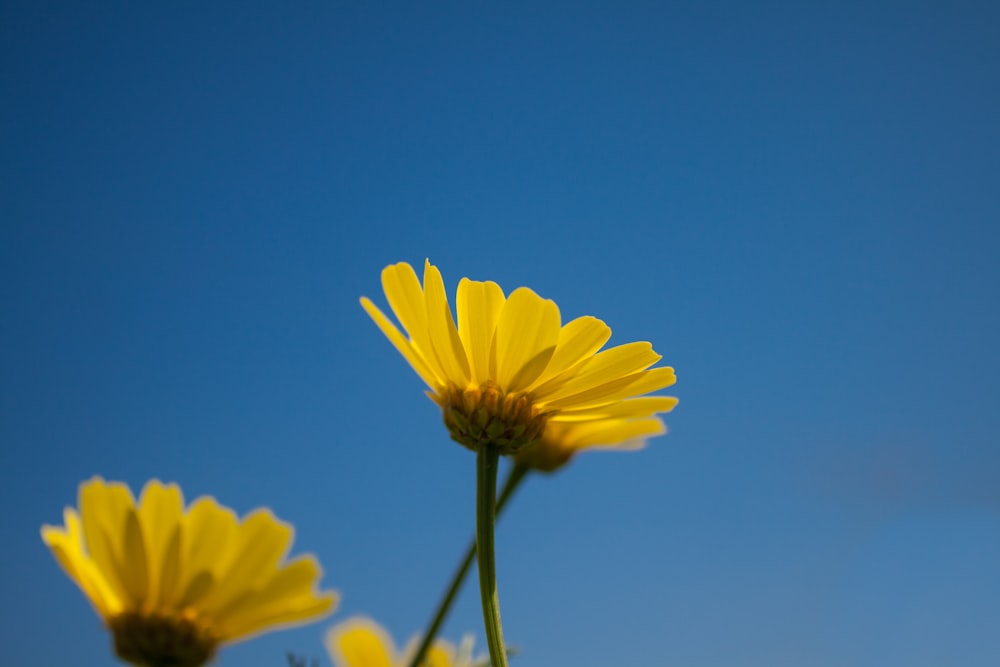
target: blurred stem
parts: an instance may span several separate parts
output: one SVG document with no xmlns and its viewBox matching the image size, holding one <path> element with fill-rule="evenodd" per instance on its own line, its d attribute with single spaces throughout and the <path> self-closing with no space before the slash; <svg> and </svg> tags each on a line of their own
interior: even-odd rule
<svg viewBox="0 0 1000 667">
<path fill-rule="evenodd" d="M 496 482 L 499 454 L 499 450 L 496 446 L 485 445 L 480 447 L 477 458 L 476 528 L 477 554 L 481 597 L 486 637 L 489 650 L 492 667 L 508 667 L 503 637 L 496 581 L 494 543 L 494 533 L 496 498 Z"/>
<path fill-rule="evenodd" d="M 408 667 L 419 667 L 421 664 L 446 617 L 476 555 L 476 542 L 474 538 L 469 545 L 461 563 L 454 573 L 447 591 L 439 603 L 434 616 L 419 646 Z M 496 517 L 498 518 L 508 501 L 525 477 L 530 468 L 515 464 L 511 469 L 505 481 L 496 503 Z"/>
</svg>

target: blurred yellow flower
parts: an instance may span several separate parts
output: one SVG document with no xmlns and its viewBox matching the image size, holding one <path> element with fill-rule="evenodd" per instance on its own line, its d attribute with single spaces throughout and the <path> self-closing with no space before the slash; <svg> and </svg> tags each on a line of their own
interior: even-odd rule
<svg viewBox="0 0 1000 667">
<path fill-rule="evenodd" d="M 666 431 L 659 414 L 673 409 L 678 399 L 664 396 L 645 396 L 675 383 L 674 369 L 668 367 L 650 368 L 661 359 L 648 342 L 635 342 L 600 351 L 612 334 L 608 325 L 592 316 L 579 317 L 563 325 L 557 305 L 522 286 L 506 297 L 497 283 L 460 280 L 456 297 L 457 321 L 453 318 L 439 269 L 426 261 L 422 286 L 410 264 L 403 263 L 387 266 L 382 273 L 382 288 L 403 332 L 370 300 L 362 296 L 361 305 L 431 390 L 428 395 L 439 405 L 452 439 L 475 451 L 484 445 L 497 446 L 502 453 L 515 455 L 519 464 L 550 471 L 564 464 L 577 451 L 590 447 L 635 448 L 646 438 Z"/>
<path fill-rule="evenodd" d="M 338 624 L 329 630 L 326 636 L 326 646 L 335 667 L 407 667 L 415 655 L 419 639 L 413 638 L 402 651 L 397 651 L 390 635 L 384 628 L 370 619 L 362 617 L 354 617 Z M 468 636 L 458 648 L 445 640 L 435 640 L 428 651 L 420 667 L 469 667 L 473 666 L 472 639 Z M 486 659 L 477 659 L 477 664 Z"/>
<path fill-rule="evenodd" d="M 129 663 L 150 667 L 196 667 L 209 662 L 218 646 L 283 626 L 312 622 L 332 610 L 338 598 L 334 592 L 315 592 L 322 569 L 310 554 L 285 562 L 294 531 L 265 508 L 253 511 L 240 521 L 232 510 L 221 506 L 211 497 L 200 497 L 185 510 L 182 494 L 177 485 L 148 481 L 137 504 L 127 486 L 95 477 L 79 486 L 79 511 L 68 507 L 64 511 L 65 527 L 42 526 L 41 536 L 71 579 L 81 588 L 113 634 L 116 654 Z"/>
</svg>

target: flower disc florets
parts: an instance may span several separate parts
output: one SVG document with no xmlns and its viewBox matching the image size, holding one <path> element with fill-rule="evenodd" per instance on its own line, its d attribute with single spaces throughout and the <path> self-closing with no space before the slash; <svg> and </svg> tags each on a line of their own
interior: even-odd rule
<svg viewBox="0 0 1000 667">
<path fill-rule="evenodd" d="M 534 406 L 530 393 L 506 393 L 495 383 L 488 381 L 477 387 L 462 389 L 452 387 L 442 395 L 435 395 L 434 399 L 441 407 L 444 422 L 453 440 L 474 451 L 486 446 L 498 447 L 501 454 L 509 455 L 537 442 L 543 434 L 548 416 Z"/>
<path fill-rule="evenodd" d="M 209 662 L 213 656 L 218 643 L 210 634 L 190 619 L 130 612 L 121 614 L 110 620 L 109 627 L 113 634 L 115 651 L 122 660 L 137 666 L 154 667 L 199 667 Z"/>
</svg>

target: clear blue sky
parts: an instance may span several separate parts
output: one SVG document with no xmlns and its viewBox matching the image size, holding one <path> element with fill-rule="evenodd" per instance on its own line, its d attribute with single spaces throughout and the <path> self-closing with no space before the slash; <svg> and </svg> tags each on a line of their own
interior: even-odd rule
<svg viewBox="0 0 1000 667">
<path fill-rule="evenodd" d="M 647 339 L 679 373 L 670 433 L 637 454 L 586 454 L 560 474 L 528 484 L 498 529 L 500 589 L 508 640 L 522 649 L 514 665 L 741 667 L 992 667 L 1000 654 L 1000 353 L 1000 14 L 995 3 L 330 3 L 5 3 L 0 10 L 0 528 L 5 540 L 0 592 L 11 616 L 0 631 L 6 664 L 114 665 L 96 617 L 38 539 L 39 525 L 59 521 L 79 482 L 96 473 L 140 487 L 150 476 L 180 482 L 189 498 L 208 492 L 241 512 L 265 504 L 297 526 L 296 551 L 315 551 L 344 600 L 334 620 L 363 612 L 385 624 L 400 642 L 422 627 L 473 527 L 474 456 L 448 439 L 423 385 L 361 311 L 360 294 L 382 303 L 378 272 L 389 262 L 433 259 L 452 291 L 461 276 L 529 286 L 558 303 L 565 319 L 591 313 L 610 323 L 616 343 Z M 330 621 L 233 647 L 221 654 L 220 667 L 283 667 L 286 649 L 328 662 L 319 640 Z M 466 588 L 446 635 L 482 634 L 475 591 Z"/>
</svg>

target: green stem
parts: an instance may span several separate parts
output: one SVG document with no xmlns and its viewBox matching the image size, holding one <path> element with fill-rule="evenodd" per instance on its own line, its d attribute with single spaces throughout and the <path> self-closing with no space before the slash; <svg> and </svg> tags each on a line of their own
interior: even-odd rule
<svg viewBox="0 0 1000 667">
<path fill-rule="evenodd" d="M 485 445 L 480 447 L 477 457 L 476 531 L 479 578 L 485 630 L 492 667 L 508 667 L 502 631 L 496 580 L 494 544 L 494 534 L 496 495 L 496 482 L 499 454 L 498 447 Z"/>
<path fill-rule="evenodd" d="M 409 667 L 419 667 L 423 661 L 433 641 L 437 635 L 464 580 L 476 554 L 476 542 L 474 538 L 470 543 L 459 566 L 453 575 L 447 591 L 439 603 L 434 616 L 416 652 L 410 662 Z M 496 517 L 499 518 L 508 500 L 513 494 L 530 469 L 525 466 L 515 465 L 510 471 L 497 499 L 496 508 Z"/>
</svg>

